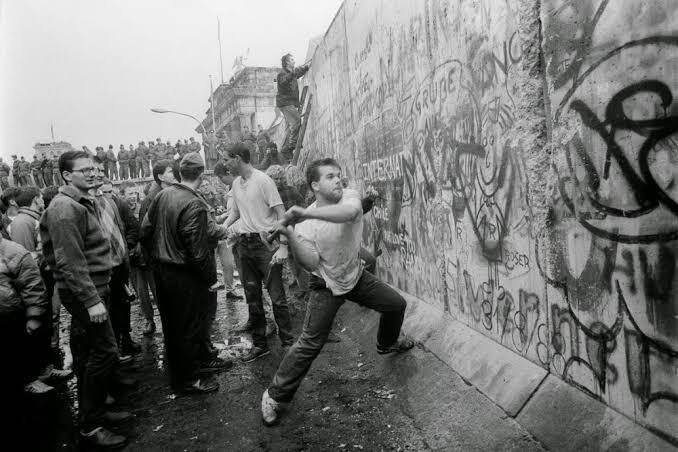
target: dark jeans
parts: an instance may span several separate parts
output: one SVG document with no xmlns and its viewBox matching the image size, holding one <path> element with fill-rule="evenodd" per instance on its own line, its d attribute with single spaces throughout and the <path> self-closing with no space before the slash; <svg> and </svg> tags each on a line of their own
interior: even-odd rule
<svg viewBox="0 0 678 452">
<path fill-rule="evenodd" d="M 140 307 L 144 316 L 147 321 L 154 321 L 154 309 L 149 295 L 152 293 L 157 305 L 157 293 L 153 273 L 148 267 L 143 267 L 131 266 L 131 278 L 140 303 Z"/>
<path fill-rule="evenodd" d="M 110 309 L 111 321 L 116 340 L 119 347 L 122 343 L 122 341 L 130 338 L 131 324 L 131 310 L 130 303 L 125 290 L 125 285 L 129 279 L 129 269 L 128 264 L 124 263 L 113 268 L 109 285 L 110 289 Z"/>
<path fill-rule="evenodd" d="M 184 265 L 158 264 L 154 269 L 154 274 L 158 298 L 156 302 L 161 318 L 169 373 L 171 384 L 174 390 L 179 390 L 185 385 L 197 377 L 200 361 L 203 357 L 205 342 L 205 328 L 207 321 L 208 285 Z"/>
<path fill-rule="evenodd" d="M 286 158 L 290 159 L 294 153 L 298 139 L 301 122 L 301 118 L 298 107 L 289 104 L 288 106 L 280 107 L 286 122 L 286 135 L 281 150 L 282 155 Z"/>
<path fill-rule="evenodd" d="M 86 307 L 77 299 L 69 289 L 59 289 L 58 292 L 64 307 L 72 315 L 71 326 L 70 346 L 73 358 L 73 368 L 77 378 L 80 416 L 80 427 L 82 431 L 87 432 L 102 426 L 102 416 L 106 409 L 105 404 L 106 397 L 109 392 L 111 378 L 117 366 L 119 354 L 110 320 L 100 323 L 91 323 Z M 109 304 L 109 289 L 100 289 L 100 295 L 105 304 Z"/>
<path fill-rule="evenodd" d="M 290 316 L 284 289 L 282 275 L 282 265 L 271 265 L 271 259 L 274 253 L 267 248 L 258 236 L 249 238 L 241 237 L 238 246 L 238 253 L 240 260 L 240 277 L 243 284 L 249 312 L 249 318 L 253 325 L 252 339 L 254 346 L 267 348 L 265 311 L 263 306 L 262 293 L 262 283 L 265 284 L 271 298 L 274 317 L 278 327 L 280 340 L 284 344 L 291 344 L 293 340 L 291 332 Z"/>
<path fill-rule="evenodd" d="M 406 302 L 398 292 L 364 270 L 358 282 L 349 293 L 341 296 L 335 296 L 327 289 L 323 280 L 313 275 L 310 283 L 311 295 L 308 303 L 303 327 L 301 335 L 287 352 L 278 369 L 268 390 L 271 397 L 280 402 L 290 402 L 298 388 L 326 341 L 337 312 L 346 299 L 381 313 L 380 322 L 377 335 L 377 345 L 386 347 L 392 345 L 397 341 L 403 321 L 406 307 Z"/>
</svg>

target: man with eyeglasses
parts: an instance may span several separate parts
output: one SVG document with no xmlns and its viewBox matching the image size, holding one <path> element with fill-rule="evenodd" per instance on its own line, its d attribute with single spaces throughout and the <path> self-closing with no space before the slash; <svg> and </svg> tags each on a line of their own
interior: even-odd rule
<svg viewBox="0 0 678 452">
<path fill-rule="evenodd" d="M 112 266 L 110 242 L 102 229 L 96 202 L 88 193 L 95 185 L 95 169 L 91 158 L 83 151 L 67 151 L 60 156 L 58 165 L 60 176 L 65 182 L 44 213 L 39 224 L 44 256 L 53 273 L 62 304 L 71 315 L 71 348 L 78 385 L 80 428 L 80 438 L 85 443 L 102 448 L 118 448 L 126 445 L 127 439 L 108 430 L 104 427 L 127 417 L 128 413 L 106 412 L 105 400 L 110 388 L 111 378 L 118 362 L 118 350 L 108 313 L 110 291 L 109 286 Z"/>
</svg>

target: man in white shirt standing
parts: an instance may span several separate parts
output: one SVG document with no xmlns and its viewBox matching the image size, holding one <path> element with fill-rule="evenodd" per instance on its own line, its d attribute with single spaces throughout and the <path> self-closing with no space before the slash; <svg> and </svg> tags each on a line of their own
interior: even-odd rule
<svg viewBox="0 0 678 452">
<path fill-rule="evenodd" d="M 414 341 L 407 339 L 398 340 L 407 303 L 398 292 L 365 270 L 359 256 L 363 224 L 363 212 L 360 195 L 356 191 L 343 188 L 340 165 L 333 159 L 326 158 L 312 162 L 306 170 L 307 181 L 317 200 L 306 209 L 296 206 L 289 209 L 277 229 L 287 240 L 297 261 L 312 273 L 310 284 L 311 294 L 301 335 L 288 351 L 279 366 L 271 384 L 262 396 L 262 417 L 266 426 L 275 424 L 284 405 L 291 401 L 300 384 L 327 340 L 337 311 L 347 299 L 381 313 L 381 318 L 377 335 L 377 350 L 379 354 L 385 354 L 405 352 L 414 346 Z M 294 229 L 290 224 L 299 223 Z"/>
<path fill-rule="evenodd" d="M 232 188 L 233 204 L 225 226 L 233 234 L 238 234 L 238 253 L 240 257 L 241 280 L 243 284 L 249 311 L 249 320 L 253 325 L 252 333 L 253 347 L 243 358 L 243 362 L 249 362 L 270 353 L 266 337 L 266 321 L 262 298 L 262 282 L 266 284 L 272 303 L 275 320 L 278 326 L 278 333 L 283 347 L 288 347 L 294 342 L 291 332 L 290 317 L 282 279 L 282 265 L 288 255 L 287 244 L 284 239 L 277 250 L 273 251 L 265 241 L 268 233 L 276 228 L 278 223 L 285 215 L 283 204 L 274 181 L 264 173 L 254 168 L 250 162 L 250 150 L 242 143 L 237 143 L 228 149 L 225 164 L 231 173 L 238 176 L 233 182 Z M 237 232 L 230 228 L 238 220 Z"/>
</svg>

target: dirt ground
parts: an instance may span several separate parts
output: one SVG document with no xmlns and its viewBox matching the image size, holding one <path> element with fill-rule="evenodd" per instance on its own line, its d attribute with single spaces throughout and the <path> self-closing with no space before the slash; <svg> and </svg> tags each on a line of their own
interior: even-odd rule
<svg viewBox="0 0 678 452">
<path fill-rule="evenodd" d="M 251 343 L 248 335 L 232 333 L 234 326 L 247 319 L 246 302 L 229 302 L 221 292 L 213 339 L 221 350 L 220 356 L 237 360 L 232 369 L 216 376 L 221 388 L 216 393 L 196 396 L 178 396 L 170 391 L 163 362 L 162 332 L 159 328 L 152 338 L 144 338 L 140 332 L 142 321 L 137 305 L 133 309 L 133 336 L 142 343 L 143 351 L 126 371 L 140 381 L 138 387 L 119 399 L 114 409 L 132 411 L 136 418 L 116 431 L 129 437 L 129 451 L 343 451 L 498 450 L 539 450 L 543 449 L 518 424 L 431 354 L 419 348 L 405 355 L 384 357 L 376 353 L 374 342 L 354 335 L 341 312 L 333 329 L 341 341 L 327 344 L 277 427 L 267 427 L 262 424 L 260 414 L 261 395 L 270 381 L 281 358 L 280 343 L 276 336 L 269 336 L 272 354 L 248 364 L 236 362 Z M 39 402 L 34 425 L 45 433 L 32 439 L 36 450 L 78 450 L 76 428 L 72 425 L 75 411 L 74 383 L 58 388 L 56 399 Z M 299 332 L 303 318 L 303 302 L 291 295 L 294 330 Z"/>
</svg>

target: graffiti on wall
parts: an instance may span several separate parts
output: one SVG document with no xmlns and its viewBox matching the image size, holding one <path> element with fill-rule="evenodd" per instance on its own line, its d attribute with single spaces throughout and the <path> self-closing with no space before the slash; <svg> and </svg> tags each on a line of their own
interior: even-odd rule
<svg viewBox="0 0 678 452">
<path fill-rule="evenodd" d="M 675 66 L 665 65 L 667 57 L 678 52 L 678 38 L 667 35 L 651 35 L 632 40 L 603 42 L 596 33 L 597 27 L 624 22 L 623 13 L 609 9 L 607 0 L 595 2 L 552 1 L 546 23 L 545 44 L 548 75 L 553 86 L 553 127 L 559 155 L 554 165 L 559 185 L 552 207 L 551 249 L 543 253 L 551 260 L 543 275 L 560 296 L 551 298 L 551 370 L 574 385 L 642 421 L 663 430 L 678 422 L 678 378 L 678 301 L 675 276 L 678 243 L 678 109 Z M 565 45 L 558 45 L 557 33 L 563 33 Z"/>
<path fill-rule="evenodd" d="M 678 253 L 678 88 L 676 80 L 678 41 L 670 32 L 678 22 L 669 0 L 658 0 L 654 10 L 633 15 L 630 8 L 612 11 L 607 0 L 545 0 L 542 5 L 543 47 L 550 111 L 547 120 L 553 136 L 553 174 L 543 174 L 556 182 L 544 237 L 533 237 L 523 142 L 516 138 L 521 90 L 517 75 L 524 59 L 518 27 L 518 1 L 462 0 L 346 2 L 315 55 L 308 81 L 315 98 L 305 145 L 305 159 L 328 155 L 337 157 L 360 189 L 372 185 L 381 193 L 363 231 L 365 245 L 380 253 L 378 275 L 394 286 L 421 299 L 640 422 L 666 433 L 678 420 L 678 306 L 676 268 Z M 633 27 L 633 40 L 623 35 Z"/>
</svg>

